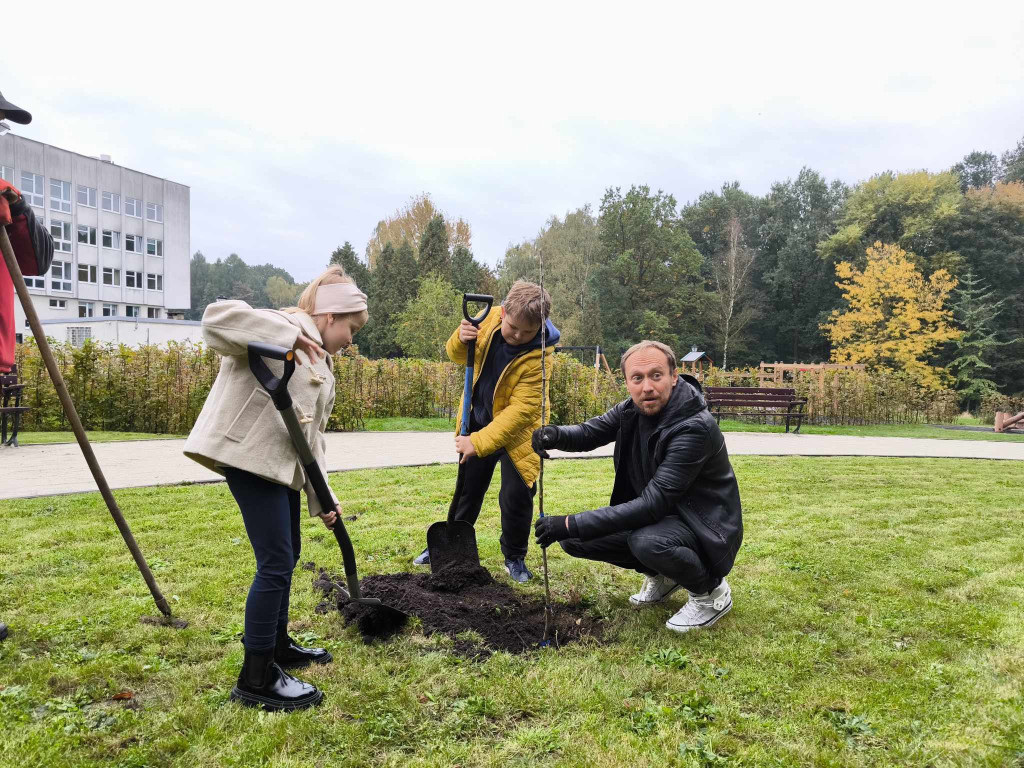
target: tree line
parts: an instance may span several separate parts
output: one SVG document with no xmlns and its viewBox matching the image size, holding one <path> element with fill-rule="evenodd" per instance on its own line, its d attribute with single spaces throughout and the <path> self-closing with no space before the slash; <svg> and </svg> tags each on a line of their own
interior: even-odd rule
<svg viewBox="0 0 1024 768">
<path fill-rule="evenodd" d="M 441 357 L 444 340 L 460 316 L 459 297 L 466 290 L 503 295 L 516 278 L 538 280 L 543 257 L 544 282 L 554 301 L 553 318 L 568 345 L 602 345 L 611 361 L 638 338 L 660 338 L 681 352 L 693 345 L 708 352 L 719 366 L 743 366 L 765 361 L 811 362 L 843 360 L 919 370 L 923 384 L 954 383 L 970 402 L 993 390 L 1014 394 L 1024 388 L 1024 141 L 1002 155 L 975 150 L 945 171 L 882 172 L 852 187 L 808 168 L 756 196 L 733 180 L 681 206 L 672 194 L 641 185 L 606 190 L 596 210 L 589 205 L 548 218 L 535 237 L 510 245 L 493 269 L 474 258 L 470 223 L 441 213 L 426 194 L 379 222 L 362 255 L 347 241 L 328 260 L 342 265 L 370 295 L 370 325 L 359 335 L 360 352 L 371 357 Z M 193 317 L 218 295 L 247 298 L 256 306 L 284 306 L 302 290 L 286 271 L 269 265 L 248 267 L 235 255 L 211 264 L 198 253 L 192 260 Z"/>
</svg>

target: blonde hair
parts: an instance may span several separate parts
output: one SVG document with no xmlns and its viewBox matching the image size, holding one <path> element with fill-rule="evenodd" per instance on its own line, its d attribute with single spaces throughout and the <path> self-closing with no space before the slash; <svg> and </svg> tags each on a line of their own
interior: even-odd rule
<svg viewBox="0 0 1024 768">
<path fill-rule="evenodd" d="M 644 340 L 632 346 L 622 355 L 620 363 L 620 369 L 625 373 L 625 366 L 626 362 L 630 356 L 645 349 L 654 348 L 659 350 L 666 356 L 669 366 L 669 374 L 676 370 L 677 364 L 675 353 L 668 345 L 657 341 L 649 340 Z"/>
<path fill-rule="evenodd" d="M 547 291 L 536 284 L 520 279 L 515 282 L 509 290 L 502 304 L 507 313 L 513 314 L 531 324 L 535 323 L 539 325 L 548 318 L 551 308 L 551 298 Z"/>
<path fill-rule="evenodd" d="M 319 286 L 340 283 L 349 283 L 354 284 L 353 278 L 348 275 L 340 265 L 331 265 L 321 274 L 307 285 L 298 299 L 297 306 L 282 308 L 284 312 L 292 313 L 303 312 L 312 316 L 315 305 L 316 294 Z M 364 324 L 368 318 L 367 310 L 362 310 L 358 312 L 344 313 L 335 313 L 333 317 L 340 318 L 362 316 L 360 324 Z"/>
</svg>

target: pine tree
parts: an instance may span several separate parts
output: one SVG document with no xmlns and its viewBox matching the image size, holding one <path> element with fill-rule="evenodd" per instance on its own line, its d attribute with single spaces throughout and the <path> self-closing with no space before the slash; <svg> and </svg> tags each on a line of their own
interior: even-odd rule
<svg viewBox="0 0 1024 768">
<path fill-rule="evenodd" d="M 435 273 L 443 277 L 447 276 L 451 269 L 451 255 L 449 251 L 449 239 L 444 219 L 439 213 L 431 219 L 421 237 L 418 250 L 418 261 L 420 275 L 424 277 Z"/>
<path fill-rule="evenodd" d="M 957 355 L 949 366 L 955 376 L 955 388 L 960 393 L 964 407 L 970 409 L 977 407 L 986 396 L 998 392 L 996 384 L 982 373 L 993 368 L 984 358 L 997 348 L 1013 342 L 998 340 L 997 320 L 1007 299 L 994 300 L 995 293 L 969 270 L 961 279 L 955 292 L 957 299 L 953 307 L 954 316 L 963 330 L 963 335 L 954 342 Z"/>
<path fill-rule="evenodd" d="M 368 292 L 370 280 L 370 272 L 364 263 L 360 260 L 350 242 L 345 241 L 344 245 L 334 250 L 329 260 L 329 265 L 339 264 L 364 292 Z"/>
</svg>

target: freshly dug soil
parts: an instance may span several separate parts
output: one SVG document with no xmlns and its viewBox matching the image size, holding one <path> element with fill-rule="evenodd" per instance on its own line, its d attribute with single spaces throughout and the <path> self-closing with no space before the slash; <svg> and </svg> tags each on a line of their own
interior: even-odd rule
<svg viewBox="0 0 1024 768">
<path fill-rule="evenodd" d="M 520 653 L 540 647 L 544 633 L 544 605 L 542 600 L 529 597 L 507 585 L 496 582 L 487 570 L 478 565 L 455 563 L 437 573 L 401 573 L 370 576 L 360 582 L 363 595 L 380 599 L 387 606 L 420 618 L 424 634 L 442 633 L 452 638 L 457 652 L 472 656 L 487 655 L 496 650 Z M 366 643 L 386 639 L 400 631 L 385 613 L 382 620 L 381 610 L 352 602 L 338 592 L 337 587 L 345 585 L 343 580 L 321 569 L 312 585 L 325 596 L 315 610 L 321 614 L 334 609 L 339 610 L 348 625 L 355 622 Z M 581 606 L 556 603 L 552 605 L 551 645 L 564 645 L 588 636 L 600 638 L 602 631 L 600 622 L 587 614 Z M 482 638 L 481 645 L 457 635 L 472 630 Z"/>
</svg>

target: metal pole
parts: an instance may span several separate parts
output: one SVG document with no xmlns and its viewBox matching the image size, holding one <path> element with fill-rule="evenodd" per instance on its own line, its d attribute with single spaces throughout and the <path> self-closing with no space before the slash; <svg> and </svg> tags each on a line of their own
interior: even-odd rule
<svg viewBox="0 0 1024 768">
<path fill-rule="evenodd" d="M 101 494 L 152 595 L 157 607 L 164 616 L 170 618 L 172 612 L 135 540 L 133 535 L 114 498 L 95 456 L 48 343 L 15 256 L 5 227 L 0 226 L 0 248 L 43 359 L 66 415 Z"/>
<path fill-rule="evenodd" d="M 542 643 L 547 645 L 552 615 L 548 563 L 546 547 L 542 547 L 542 557 L 545 593 L 544 628 Z M 542 342 L 541 353 L 542 383 L 541 412 L 541 430 L 545 425 L 547 384 L 546 369 L 546 328 L 547 318 L 542 316 L 541 335 Z M 544 457 L 540 456 L 540 465 L 538 482 L 539 504 L 539 517 L 544 518 L 544 491 L 543 487 L 544 469 Z M 542 293 L 542 306 L 543 304 L 543 251 L 538 249 L 540 276 L 540 286 Z"/>
</svg>

